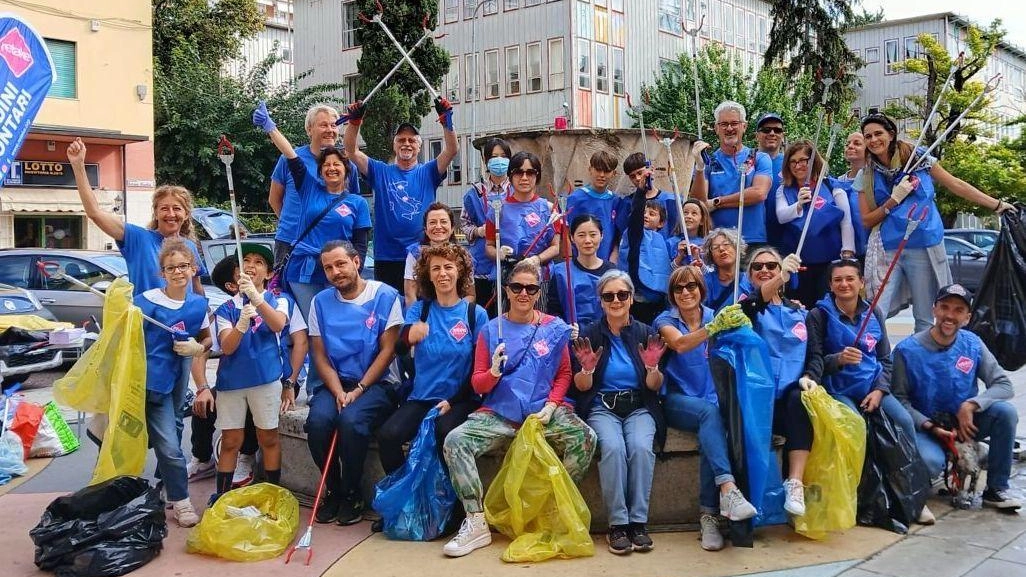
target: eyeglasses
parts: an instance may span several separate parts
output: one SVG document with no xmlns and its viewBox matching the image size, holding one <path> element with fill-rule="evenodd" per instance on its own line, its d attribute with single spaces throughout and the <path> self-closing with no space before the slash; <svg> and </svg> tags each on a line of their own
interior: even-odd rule
<svg viewBox="0 0 1026 577">
<path fill-rule="evenodd" d="M 166 273 L 184 272 L 187 270 L 191 269 L 193 265 L 190 263 L 184 263 L 182 264 L 174 265 L 170 265 L 162 267 L 162 270 Z"/>
<path fill-rule="evenodd" d="M 684 291 L 692 292 L 698 289 L 700 283 L 693 281 L 687 282 L 688 283 L 674 285 L 672 290 L 674 294 L 680 294 Z"/>
<path fill-rule="evenodd" d="M 789 162 L 790 166 L 808 165 L 810 158 L 806 157 L 807 158 L 795 159 L 791 159 Z"/>
<path fill-rule="evenodd" d="M 784 129 L 779 127 L 766 127 L 760 128 L 757 131 L 763 134 L 782 134 L 784 131 Z"/>
<path fill-rule="evenodd" d="M 511 283 L 506 286 L 513 294 L 519 294 L 525 291 L 528 295 L 533 296 L 539 292 L 541 287 L 536 284 Z"/>
<path fill-rule="evenodd" d="M 775 271 L 780 267 L 780 263 L 776 262 L 753 262 L 750 266 L 751 270 L 756 272 L 761 271 L 765 269 L 769 271 Z"/>
<path fill-rule="evenodd" d="M 514 176 L 521 176 L 534 177 L 539 174 L 539 171 L 535 169 L 515 169 L 509 172 Z"/>
<path fill-rule="evenodd" d="M 607 292 L 601 293 L 600 297 L 604 302 L 609 303 L 613 302 L 614 300 L 618 300 L 624 302 L 631 298 L 631 292 L 626 290 L 622 290 L 615 292 Z"/>
<path fill-rule="evenodd" d="M 740 127 L 743 123 L 738 121 L 734 121 L 732 122 L 717 122 L 715 126 L 726 129 L 732 128 L 736 128 Z"/>
</svg>

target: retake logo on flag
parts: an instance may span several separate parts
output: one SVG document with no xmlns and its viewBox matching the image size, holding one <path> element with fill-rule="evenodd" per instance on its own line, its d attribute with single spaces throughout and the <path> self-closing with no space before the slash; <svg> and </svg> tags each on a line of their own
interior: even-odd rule
<svg viewBox="0 0 1026 577">
<path fill-rule="evenodd" d="M 40 35 L 26 22 L 19 17 L 11 14 L 0 15 L 0 116 L 0 181 L 7 175 L 32 123 L 43 103 L 56 75 L 51 57 Z"/>
</svg>

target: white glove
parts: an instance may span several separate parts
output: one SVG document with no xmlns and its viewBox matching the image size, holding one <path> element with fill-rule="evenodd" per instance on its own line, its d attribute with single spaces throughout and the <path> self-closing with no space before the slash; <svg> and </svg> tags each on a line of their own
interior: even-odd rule
<svg viewBox="0 0 1026 577">
<path fill-rule="evenodd" d="M 695 156 L 695 172 L 704 172 L 705 168 L 706 168 L 703 160 L 701 157 L 701 153 L 710 147 L 709 143 L 699 140 L 693 144 L 691 153 Z"/>
<path fill-rule="evenodd" d="M 571 330 L 570 337 L 570 341 L 572 342 L 577 340 L 579 336 L 580 331 L 579 330 L 579 326 L 576 322 L 569 325 Z"/>
<path fill-rule="evenodd" d="M 812 199 L 812 193 L 811 188 L 807 187 L 801 187 L 798 193 L 798 203 L 801 205 L 805 205 L 810 203 Z"/>
<path fill-rule="evenodd" d="M 244 335 L 250 328 L 252 319 L 257 315 L 256 307 L 252 304 L 246 304 L 241 308 L 239 320 L 236 322 L 235 329 Z"/>
<path fill-rule="evenodd" d="M 907 197 L 915 188 L 915 184 L 911 181 L 909 176 L 905 175 L 892 189 L 892 193 L 890 198 L 899 204 L 904 201 Z"/>
<path fill-rule="evenodd" d="M 500 377 L 502 374 L 502 365 L 507 360 L 507 356 L 505 354 L 505 343 L 500 343 L 496 348 L 492 356 L 492 361 L 490 369 L 490 373 L 495 377 Z"/>
<path fill-rule="evenodd" d="M 799 378 L 798 383 L 800 387 L 803 391 L 810 392 L 814 391 L 819 385 L 815 381 L 808 377 L 803 376 Z"/>
<path fill-rule="evenodd" d="M 249 276 L 242 272 L 239 279 L 238 286 L 241 293 L 245 295 L 254 306 L 258 307 L 264 303 L 263 294 L 257 289 Z"/>
<path fill-rule="evenodd" d="M 781 277 L 785 283 L 790 279 L 790 275 L 798 272 L 801 266 L 801 260 L 797 255 L 792 253 L 783 258 L 781 265 Z"/>
<path fill-rule="evenodd" d="M 514 253 L 514 248 L 504 245 L 499 248 L 500 257 L 505 259 L 511 257 Z"/>
<path fill-rule="evenodd" d="M 176 341 L 173 346 L 174 353 L 184 357 L 192 357 L 203 353 L 207 350 L 203 345 L 197 342 L 194 338 L 190 337 L 187 341 Z"/>
<path fill-rule="evenodd" d="M 547 425 L 551 419 L 555 411 L 557 404 L 553 402 L 546 402 L 542 409 L 533 415 L 538 418 L 542 425 Z"/>
</svg>

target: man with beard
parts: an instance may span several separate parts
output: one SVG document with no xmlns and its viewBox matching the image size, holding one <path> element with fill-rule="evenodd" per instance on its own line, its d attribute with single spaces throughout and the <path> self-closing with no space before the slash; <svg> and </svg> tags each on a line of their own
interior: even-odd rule
<svg viewBox="0 0 1026 577">
<path fill-rule="evenodd" d="M 449 165 L 456 155 L 459 147 L 452 123 L 452 107 L 443 97 L 435 101 L 435 109 L 443 128 L 443 148 L 434 160 L 422 164 L 418 162 L 422 141 L 417 127 L 409 122 L 400 122 L 393 135 L 394 164 L 390 164 L 369 157 L 358 148 L 357 142 L 366 107 L 360 100 L 348 107 L 347 122 L 343 140 L 346 151 L 355 163 L 360 173 L 368 179 L 374 192 L 374 266 L 376 279 L 402 291 L 407 247 L 419 241 L 423 233 L 423 212 L 435 199 L 437 187 L 443 182 Z"/>
<path fill-rule="evenodd" d="M 359 274 L 359 257 L 354 245 L 345 241 L 330 241 L 323 246 L 320 258 L 326 277 L 333 286 L 317 294 L 311 304 L 308 326 L 312 357 L 323 382 L 311 392 L 306 430 L 312 458 L 319 467 L 329 466 L 326 483 L 328 493 L 317 513 L 316 522 L 349 525 L 362 521 L 363 500 L 360 487 L 369 441 L 373 433 L 392 413 L 398 402 L 398 373 L 393 362 L 394 351 L 403 318 L 398 290 L 380 282 L 364 280 Z M 333 434 L 338 434 L 335 456 L 329 464 L 326 460 Z"/>
<path fill-rule="evenodd" d="M 747 125 L 745 108 L 737 102 L 724 101 L 714 110 L 715 130 L 721 147 L 713 153 L 709 166 L 697 163 L 692 193 L 697 199 L 705 201 L 715 227 L 736 228 L 741 198 L 739 192 L 741 169 L 746 173 L 744 184 L 744 211 L 741 235 L 751 251 L 767 243 L 765 219 L 765 202 L 772 184 L 772 161 L 768 155 L 745 147 L 742 141 Z"/>
</svg>

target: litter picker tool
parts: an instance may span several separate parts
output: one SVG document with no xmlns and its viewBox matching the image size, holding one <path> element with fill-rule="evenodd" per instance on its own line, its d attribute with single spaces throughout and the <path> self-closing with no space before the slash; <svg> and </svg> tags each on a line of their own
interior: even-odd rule
<svg viewBox="0 0 1026 577">
<path fill-rule="evenodd" d="M 829 96 L 829 91 L 833 84 L 839 81 L 833 78 L 821 78 L 824 88 L 820 100 L 820 113 L 817 122 L 816 130 L 813 141 L 813 149 L 818 155 L 818 145 L 822 127 L 825 118 L 828 114 L 826 110 L 826 102 Z M 805 186 L 811 185 L 812 172 L 810 169 L 805 182 Z"/>
<path fill-rule="evenodd" d="M 368 18 L 362 14 L 358 14 L 359 18 L 366 23 L 374 23 L 378 25 L 395 46 L 403 58 L 409 65 L 422 82 L 432 97 L 432 99 L 437 99 L 441 97 L 428 81 L 419 68 L 410 56 L 409 52 L 402 46 L 382 19 L 383 9 L 381 2 L 379 0 L 375 0 L 378 11 L 373 17 Z M 427 20 L 425 16 L 424 24 L 426 28 Z"/>
<path fill-rule="evenodd" d="M 688 248 L 685 257 L 685 262 L 689 264 L 693 261 L 690 251 L 690 241 L 684 219 L 684 213 L 683 204 L 687 199 L 690 192 L 691 178 L 686 184 L 687 190 L 682 194 L 679 188 L 671 146 L 679 133 L 675 130 L 673 137 L 666 137 L 660 140 L 661 143 L 666 149 L 668 160 L 668 168 L 670 180 L 678 213 L 679 224 L 686 244 Z M 695 160 L 692 153 L 689 150 L 689 160 L 692 164 L 692 170 Z M 653 128 L 653 135 L 656 136 L 655 131 Z"/>
<path fill-rule="evenodd" d="M 298 550 L 306 550 L 306 556 L 305 565 L 309 566 L 313 555 L 312 540 L 312 531 L 316 516 L 322 497 L 327 475 L 333 462 L 335 449 L 339 432 L 336 429 L 333 433 L 326 459 L 320 479 L 318 488 L 310 515 L 308 525 L 302 537 L 286 551 L 285 564 L 289 563 L 294 553 Z"/>
<path fill-rule="evenodd" d="M 568 307 L 568 317 L 571 325 L 577 323 L 575 300 L 575 296 L 573 291 L 572 274 L 572 248 L 570 240 L 570 230 L 569 223 L 567 219 L 567 206 L 569 191 L 556 197 L 557 205 L 559 208 L 563 225 L 562 241 L 565 245 L 564 260 L 566 279 L 566 291 Z"/>
<path fill-rule="evenodd" d="M 497 318 L 497 325 L 496 325 L 498 344 L 503 344 L 502 329 L 502 316 L 503 312 L 502 301 L 502 282 L 503 278 L 502 269 L 502 260 L 500 235 L 502 202 L 502 198 L 496 198 L 490 201 L 495 214 L 495 238 L 496 270 L 495 291 Z"/>
<path fill-rule="evenodd" d="M 911 235 L 921 222 L 925 221 L 929 213 L 929 206 L 924 206 L 921 211 L 918 217 L 913 216 L 917 207 L 917 203 L 912 203 L 908 211 L 906 218 L 907 219 L 906 230 L 902 239 L 897 246 L 895 253 L 881 283 L 863 320 L 855 337 L 854 346 L 858 349 L 858 344 L 862 337 L 884 291 L 892 273 Z"/>
<path fill-rule="evenodd" d="M 628 106 L 636 111 L 638 115 L 642 148 L 645 157 L 646 165 L 650 170 L 652 166 L 651 159 L 648 148 L 647 138 L 644 127 L 643 112 L 644 104 L 642 103 L 635 107 L 632 102 L 629 92 L 626 96 Z M 646 180 L 647 188 L 650 189 L 653 187 L 651 172 Z"/>
<path fill-rule="evenodd" d="M 808 207 L 806 220 L 803 226 L 802 230 L 795 254 L 800 257 L 813 216 L 816 206 L 816 200 L 820 188 L 829 169 L 829 159 L 833 149 L 836 139 L 842 128 L 840 124 L 835 123 L 831 126 L 829 142 L 815 186 L 812 190 L 812 197 Z M 814 157 L 819 154 L 817 150 L 813 150 L 813 155 L 810 159 L 808 168 L 811 175 L 814 164 Z"/>
<path fill-rule="evenodd" d="M 36 265 L 42 275 L 48 278 L 56 278 L 70 282 L 94 294 L 102 299 L 107 298 L 104 293 L 69 275 L 61 270 L 60 266 L 57 262 L 39 260 Z M 174 335 L 177 338 L 185 333 L 174 329 L 161 322 L 154 319 L 142 313 L 143 319 Z"/>
<path fill-rule="evenodd" d="M 934 103 L 913 148 L 913 151 L 917 150 L 922 143 L 927 130 L 932 124 L 934 117 L 945 94 L 951 83 L 956 72 L 963 62 L 965 52 L 961 52 L 956 60 L 951 66 L 951 70 Z M 909 158 L 902 170 L 900 174 L 907 174 L 915 156 L 914 152 Z"/>
<path fill-rule="evenodd" d="M 747 159 L 742 164 L 737 167 L 739 173 L 738 208 L 738 223 L 736 231 L 737 239 L 735 261 L 735 268 L 733 294 L 733 303 L 738 303 L 741 263 L 742 257 L 740 246 L 742 241 L 743 217 L 745 207 L 744 202 L 744 191 L 747 176 L 752 169 L 753 171 L 756 158 L 756 148 L 751 148 Z"/>
<path fill-rule="evenodd" d="M 371 90 L 361 101 L 365 106 L 372 98 L 402 66 L 407 60 L 402 57 L 393 67 Z M 432 37 L 431 32 L 426 25 L 426 18 L 425 16 L 424 32 L 420 39 L 409 49 L 409 54 L 413 53 L 427 38 Z M 437 41 L 447 34 L 443 33 L 432 38 Z"/>
<path fill-rule="evenodd" d="M 234 147 L 223 133 L 221 134 L 217 146 L 217 155 L 225 167 L 233 222 L 232 230 L 233 229 L 237 255 L 240 271 L 243 267 L 243 257 L 241 245 L 240 229 L 240 222 L 238 216 L 237 206 L 231 165 L 234 159 Z"/>
<path fill-rule="evenodd" d="M 696 131 L 698 140 L 702 140 L 702 122 L 700 102 L 700 86 L 697 61 L 698 56 L 697 53 L 698 35 L 704 24 L 705 15 L 703 13 L 697 27 L 690 29 L 686 26 L 684 19 L 681 20 L 682 28 L 685 34 L 691 37 L 692 41 L 691 60 L 691 65 L 694 84 L 694 98 L 696 118 Z M 708 164 L 709 160 L 703 153 L 703 161 Z"/>
</svg>

